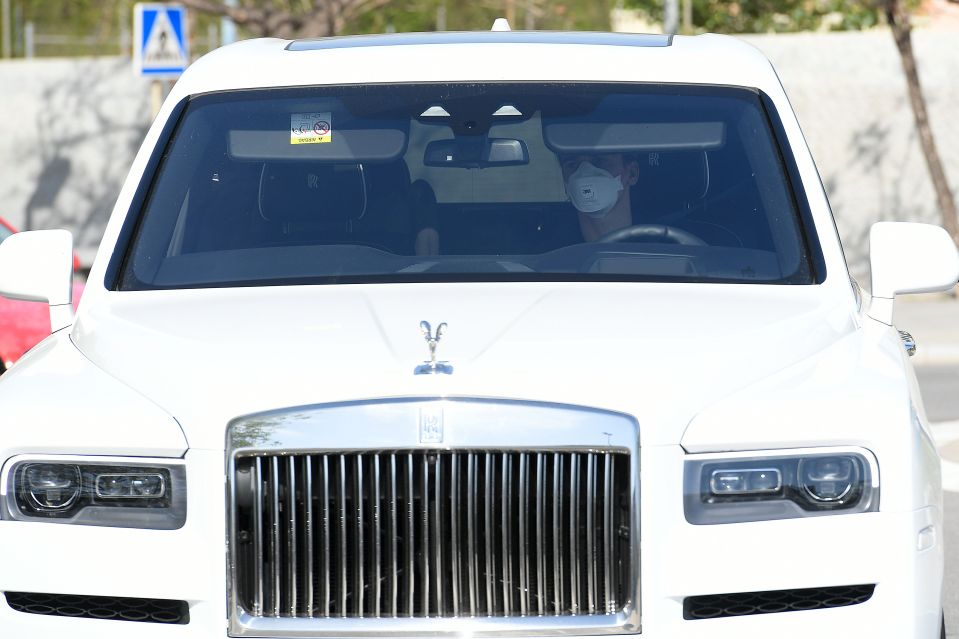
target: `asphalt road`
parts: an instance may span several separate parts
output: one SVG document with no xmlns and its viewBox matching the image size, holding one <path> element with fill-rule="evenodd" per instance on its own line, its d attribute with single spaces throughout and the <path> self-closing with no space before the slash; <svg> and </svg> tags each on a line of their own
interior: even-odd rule
<svg viewBox="0 0 959 639">
<path fill-rule="evenodd" d="M 944 605 L 948 637 L 959 637 L 959 492 L 946 492 L 944 496 L 945 540 L 945 551 L 946 559 Z"/>
<path fill-rule="evenodd" d="M 959 362 L 955 363 L 940 363 L 918 366 L 916 370 L 928 416 L 933 423 L 959 423 Z M 944 604 L 948 637 L 959 637 L 959 491 L 955 491 L 959 486 L 951 485 L 951 482 L 944 482 L 946 489 L 944 496 L 944 537 L 946 561 Z M 950 461 L 959 461 L 954 451 L 955 443 L 940 447 L 944 457 Z"/>
<path fill-rule="evenodd" d="M 920 365 L 916 370 L 926 410 L 929 418 L 933 422 L 946 422 L 959 420 L 959 363 L 953 364 L 943 364 Z"/>
</svg>

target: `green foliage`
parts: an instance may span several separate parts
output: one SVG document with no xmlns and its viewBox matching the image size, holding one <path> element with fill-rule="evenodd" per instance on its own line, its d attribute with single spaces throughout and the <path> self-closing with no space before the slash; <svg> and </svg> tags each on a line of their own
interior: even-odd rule
<svg viewBox="0 0 959 639">
<path fill-rule="evenodd" d="M 58 27 L 58 32 L 88 35 L 108 30 L 113 26 L 117 19 L 117 8 L 124 3 L 120 0 L 72 0 L 68 2 L 53 0 L 13 0 L 12 5 L 21 15 L 24 22 L 32 21 L 39 27 Z"/>
<path fill-rule="evenodd" d="M 36 56 L 71 56 L 116 55 L 130 51 L 133 26 L 133 6 L 138 0 L 10 0 L 13 26 L 14 54 L 19 57 L 24 55 L 25 25 L 33 22 L 36 39 L 35 52 Z M 207 39 L 208 26 L 218 24 L 219 18 L 200 14 L 192 14 L 189 19 L 194 55 L 208 51 Z"/>
<path fill-rule="evenodd" d="M 453 0 L 394 0 L 384 7 L 364 14 L 347 26 L 343 33 L 368 33 L 446 30 L 487 30 L 495 18 L 511 15 L 513 29 L 606 30 L 610 28 L 609 11 L 614 2 L 638 9 L 652 21 L 661 23 L 664 0 L 475 0 L 468 2 Z M 114 55 L 128 49 L 128 35 L 132 30 L 132 8 L 135 0 L 11 0 L 14 23 L 15 53 L 23 56 L 25 26 L 29 21 L 35 25 L 37 55 Z M 870 28 L 882 22 L 879 0 L 692 0 L 694 31 L 733 33 L 829 29 L 838 30 Z M 210 29 L 217 30 L 219 17 L 192 12 L 190 28 L 194 53 L 204 53 L 208 47 L 206 40 Z M 260 4 L 281 11 L 301 12 L 309 9 L 313 0 L 255 0 Z M 904 0 L 913 9 L 920 0 Z"/>
<path fill-rule="evenodd" d="M 743 33 L 780 32 L 825 29 L 830 30 L 855 30 L 873 27 L 881 22 L 878 0 L 693 0 L 693 23 L 696 30 L 723 33 Z M 663 14 L 663 0 L 625 0 L 625 6 L 638 9 L 651 20 L 661 21 Z M 907 4 L 916 5 L 916 0 L 909 0 Z"/>
<path fill-rule="evenodd" d="M 521 29 L 531 26 L 536 29 L 606 30 L 610 28 L 609 5 L 606 0 L 485 0 L 465 3 L 454 0 L 395 0 L 383 8 L 366 14 L 347 28 L 347 33 L 417 32 L 438 30 L 443 27 L 441 16 L 445 13 L 445 31 L 488 30 L 496 18 L 508 16 L 512 12 L 512 29 Z"/>
</svg>

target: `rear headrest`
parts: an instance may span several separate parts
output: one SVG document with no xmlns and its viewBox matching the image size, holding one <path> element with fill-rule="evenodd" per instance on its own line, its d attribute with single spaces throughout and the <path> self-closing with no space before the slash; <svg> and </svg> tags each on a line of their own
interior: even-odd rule
<svg viewBox="0 0 959 639">
<path fill-rule="evenodd" d="M 405 195 L 410 185 L 410 173 L 404 161 L 381 164 L 364 164 L 369 194 L 381 194 L 391 198 Z"/>
<path fill-rule="evenodd" d="M 305 223 L 338 226 L 360 219 L 365 214 L 367 203 L 367 187 L 363 166 L 358 164 L 316 164 L 290 163 L 264 163 L 260 177 L 258 202 L 260 215 L 268 221 L 282 223 Z"/>
<path fill-rule="evenodd" d="M 671 214 L 696 206 L 707 194 L 709 187 L 709 165 L 707 151 L 687 151 L 685 152 L 651 152 L 638 154 L 639 178 L 632 192 L 631 200 L 645 218 Z"/>
<path fill-rule="evenodd" d="M 418 179 L 411 184 L 409 201 L 413 211 L 414 221 L 415 226 L 420 229 L 430 227 L 436 227 L 438 223 L 436 210 L 437 200 L 434 190 L 428 182 L 422 179 Z"/>
<path fill-rule="evenodd" d="M 432 207 L 437 204 L 436 195 L 431 185 L 426 181 L 422 179 L 418 179 L 411 184 L 410 191 L 410 198 L 412 203 L 417 206 L 425 206 Z"/>
</svg>

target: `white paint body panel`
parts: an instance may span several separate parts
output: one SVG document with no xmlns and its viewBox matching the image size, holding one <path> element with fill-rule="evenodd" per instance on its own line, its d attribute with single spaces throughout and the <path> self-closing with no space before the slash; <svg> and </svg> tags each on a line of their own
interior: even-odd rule
<svg viewBox="0 0 959 639">
<path fill-rule="evenodd" d="M 71 332 L 54 335 L 0 379 L 0 464 L 18 454 L 111 455 L 186 458 L 188 521 L 179 531 L 152 531 L 0 521 L 0 590 L 183 599 L 191 605 L 191 623 L 172 627 L 15 613 L 0 600 L 0 635 L 12 637 L 226 637 L 225 427 L 237 416 L 294 406 L 399 397 L 488 397 L 571 404 L 616 411 L 635 417 L 640 426 L 642 637 L 938 637 L 943 563 L 940 471 L 914 376 L 894 329 L 866 316 L 857 304 L 819 177 L 782 88 L 768 62 L 753 48 L 720 36 L 699 36 L 662 49 L 574 45 L 434 45 L 286 53 L 283 41 L 265 40 L 236 44 L 201 59 L 180 80 L 148 134 L 117 202 Z M 464 79 L 709 83 L 760 88 L 778 109 L 808 197 L 828 273 L 822 285 L 800 286 L 589 283 L 502 283 L 309 286 L 129 292 L 108 291 L 103 279 L 137 186 L 173 106 L 190 94 L 250 87 Z M 878 461 L 881 505 L 876 513 L 693 527 L 683 514 L 683 462 L 697 454 L 856 445 L 871 452 Z M 878 584 L 873 598 L 863 604 L 836 609 L 684 622 L 682 599 L 694 595 L 850 584 Z M 421 319 L 450 326 L 436 354 L 456 367 L 453 375 L 415 376 L 412 369 L 429 357 L 419 326 Z M 939 532 L 932 547 L 918 551 L 919 532 L 931 526 Z"/>
</svg>

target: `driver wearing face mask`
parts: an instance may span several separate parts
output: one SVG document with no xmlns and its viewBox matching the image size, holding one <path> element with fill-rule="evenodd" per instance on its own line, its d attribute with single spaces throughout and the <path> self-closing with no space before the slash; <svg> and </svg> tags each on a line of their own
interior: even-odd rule
<svg viewBox="0 0 959 639">
<path fill-rule="evenodd" d="M 561 159 L 561 164 L 567 195 L 579 213 L 578 218 L 584 239 L 590 243 L 613 231 L 633 225 L 630 197 L 630 188 L 637 182 L 639 175 L 639 166 L 637 161 L 629 156 L 618 153 L 569 156 Z"/>
</svg>

